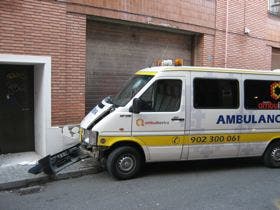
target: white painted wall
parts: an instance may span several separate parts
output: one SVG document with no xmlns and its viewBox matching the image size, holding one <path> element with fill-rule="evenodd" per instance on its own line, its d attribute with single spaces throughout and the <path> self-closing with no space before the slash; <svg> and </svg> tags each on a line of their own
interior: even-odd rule
<svg viewBox="0 0 280 210">
<path fill-rule="evenodd" d="M 77 125 L 73 125 L 61 127 L 52 127 L 51 124 L 51 56 L 36 56 L 22 55 L 4 54 L 0 54 L 0 64 L 6 64 L 29 65 L 34 65 L 34 119 L 35 141 L 35 150 L 39 155 L 44 156 L 48 154 L 53 154 L 78 142 L 77 134 L 76 133 L 77 129 Z"/>
</svg>

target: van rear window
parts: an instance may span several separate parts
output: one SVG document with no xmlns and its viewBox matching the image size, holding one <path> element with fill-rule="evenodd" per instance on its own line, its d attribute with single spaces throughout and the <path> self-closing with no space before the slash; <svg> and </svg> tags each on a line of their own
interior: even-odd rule
<svg viewBox="0 0 280 210">
<path fill-rule="evenodd" d="M 245 80 L 244 85 L 244 95 L 245 107 L 246 109 L 269 110 L 279 110 L 280 108 L 280 81 L 257 80 Z"/>
<path fill-rule="evenodd" d="M 212 79 L 198 78 L 194 78 L 194 107 L 198 109 L 235 109 L 239 107 L 239 84 L 238 80 L 228 79 Z"/>
</svg>

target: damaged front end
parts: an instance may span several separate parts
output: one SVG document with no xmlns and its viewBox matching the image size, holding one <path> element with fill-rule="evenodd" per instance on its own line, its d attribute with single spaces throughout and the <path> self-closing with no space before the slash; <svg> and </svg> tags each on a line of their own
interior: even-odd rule
<svg viewBox="0 0 280 210">
<path fill-rule="evenodd" d="M 65 168 L 83 159 L 90 157 L 90 156 L 100 161 L 102 159 L 104 152 L 107 148 L 97 146 L 98 132 L 93 130 L 93 127 L 99 122 L 106 116 L 114 110 L 114 106 L 110 103 L 110 99 L 111 98 L 107 97 L 98 105 L 93 108 L 87 115 L 83 120 L 80 125 L 80 143 L 55 154 L 46 156 L 38 161 L 38 164 L 31 168 L 28 172 L 33 174 L 37 174 L 43 172 L 49 175 L 54 175 Z"/>
<path fill-rule="evenodd" d="M 80 137 L 81 141 L 80 148 L 83 153 L 92 157 L 97 160 L 100 160 L 103 156 L 103 151 L 107 149 L 106 148 L 98 146 L 97 143 L 98 136 L 98 132 L 95 132 L 90 130 L 82 129 L 81 127 L 80 133 Z"/>
<path fill-rule="evenodd" d="M 54 175 L 65 168 L 81 160 L 89 157 L 88 155 L 83 153 L 80 148 L 80 143 L 76 145 L 71 147 L 64 150 L 53 155 L 48 155 L 38 161 L 38 164 L 28 170 L 29 173 L 36 174 L 43 172 L 47 174 L 48 175 Z"/>
<path fill-rule="evenodd" d="M 115 108 L 111 101 L 111 97 L 107 97 L 99 104 L 92 109 L 83 120 L 80 125 L 80 139 L 81 145 L 80 147 L 83 152 L 84 153 L 98 160 L 101 160 L 103 156 L 104 152 L 107 148 L 98 146 L 98 132 L 94 130 L 94 126 L 104 118 L 108 115 L 115 110 Z"/>
</svg>

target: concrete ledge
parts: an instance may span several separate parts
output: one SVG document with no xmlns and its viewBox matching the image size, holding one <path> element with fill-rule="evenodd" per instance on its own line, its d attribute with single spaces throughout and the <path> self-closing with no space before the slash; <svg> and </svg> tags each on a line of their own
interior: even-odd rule
<svg viewBox="0 0 280 210">
<path fill-rule="evenodd" d="M 12 181 L 4 183 L 0 183 L 0 191 L 13 189 L 20 188 L 33 185 L 33 184 L 38 183 L 45 183 L 51 180 L 48 176 L 43 176 L 36 178 L 26 179 L 14 181 Z"/>
</svg>

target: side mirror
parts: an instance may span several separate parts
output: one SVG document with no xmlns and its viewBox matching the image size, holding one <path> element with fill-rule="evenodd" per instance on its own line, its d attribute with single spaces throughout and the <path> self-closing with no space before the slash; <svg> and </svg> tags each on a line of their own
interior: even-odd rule
<svg viewBox="0 0 280 210">
<path fill-rule="evenodd" d="M 133 101 L 133 104 L 129 111 L 136 114 L 139 114 L 141 109 L 141 100 L 139 98 L 135 98 Z"/>
</svg>

